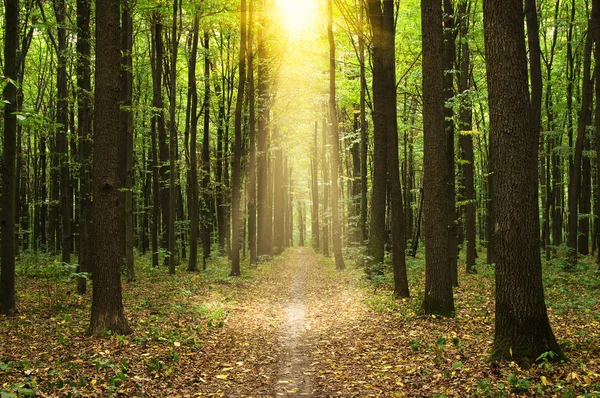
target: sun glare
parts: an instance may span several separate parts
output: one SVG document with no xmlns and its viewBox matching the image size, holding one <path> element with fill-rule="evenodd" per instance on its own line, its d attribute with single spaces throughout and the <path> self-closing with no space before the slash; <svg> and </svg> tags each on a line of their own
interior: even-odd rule
<svg viewBox="0 0 600 398">
<path fill-rule="evenodd" d="M 281 22 L 285 28 L 289 31 L 292 36 L 295 36 L 300 34 L 315 22 L 315 17 L 317 13 L 317 5 L 314 0 L 277 0 L 277 5 L 280 11 L 281 17 Z"/>
</svg>

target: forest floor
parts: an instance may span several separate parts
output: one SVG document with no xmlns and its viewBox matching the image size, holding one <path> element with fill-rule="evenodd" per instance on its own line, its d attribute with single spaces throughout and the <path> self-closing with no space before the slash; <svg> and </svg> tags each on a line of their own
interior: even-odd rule
<svg viewBox="0 0 600 398">
<path fill-rule="evenodd" d="M 244 267 L 242 278 L 227 278 L 228 261 L 215 258 L 204 272 L 189 273 L 182 270 L 173 278 L 162 268 L 152 269 L 145 258 L 139 258 L 137 281 L 124 285 L 124 303 L 134 333 L 128 336 L 87 337 L 85 333 L 89 319 L 90 295 L 81 297 L 72 293 L 75 284 L 60 276 L 60 264 L 49 259 L 24 255 L 19 259 L 18 292 L 18 313 L 14 318 L 0 317 L 0 396 L 53 396 L 247 397 L 308 396 L 312 397 L 477 396 L 600 396 L 600 307 L 598 299 L 600 279 L 593 264 L 584 261 L 575 273 L 560 272 L 560 263 L 544 265 L 544 276 L 550 317 L 555 333 L 571 362 L 560 364 L 544 361 L 528 370 L 519 369 L 514 363 L 489 364 L 487 360 L 493 336 L 493 266 L 478 265 L 478 275 L 460 275 L 461 287 L 455 289 L 456 317 L 444 320 L 418 313 L 424 279 L 422 258 L 407 261 L 413 299 L 392 299 L 389 274 L 370 282 L 349 259 L 346 271 L 337 272 L 332 260 L 313 253 L 309 248 L 295 248 L 258 267 Z"/>
</svg>

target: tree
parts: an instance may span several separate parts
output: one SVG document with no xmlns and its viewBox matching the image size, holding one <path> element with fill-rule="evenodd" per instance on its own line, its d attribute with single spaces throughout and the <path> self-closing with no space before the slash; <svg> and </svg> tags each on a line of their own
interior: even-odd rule
<svg viewBox="0 0 600 398">
<path fill-rule="evenodd" d="M 77 79 L 78 91 L 77 95 L 78 115 L 79 159 L 80 163 L 79 176 L 80 181 L 79 204 L 79 272 L 89 272 L 89 227 L 91 203 L 90 199 L 91 157 L 91 137 L 92 117 L 91 113 L 92 101 L 89 95 L 91 88 L 91 67 L 90 22 L 91 0 L 77 0 L 77 7 Z M 86 277 L 78 278 L 78 294 L 86 294 Z"/>
<path fill-rule="evenodd" d="M 463 188 L 464 211 L 465 215 L 464 226 L 466 242 L 466 273 L 475 273 L 476 247 L 476 200 L 474 178 L 475 161 L 474 156 L 472 128 L 472 102 L 468 94 L 471 87 L 471 72 L 470 47 L 467 39 L 470 2 L 464 1 L 459 5 L 458 12 L 460 42 L 460 57 L 459 64 L 460 72 L 458 82 L 458 91 L 463 97 L 459 113 L 459 127 L 462 132 L 459 139 L 461 148 Z"/>
<path fill-rule="evenodd" d="M 242 109 L 243 103 L 246 73 L 246 0 L 241 0 L 240 26 L 241 32 L 240 38 L 239 61 L 239 77 L 236 104 L 235 113 L 235 129 L 233 161 L 232 190 L 232 208 L 231 212 L 232 222 L 232 262 L 230 276 L 238 276 L 241 274 L 240 265 L 240 208 L 242 188 Z"/>
<path fill-rule="evenodd" d="M 424 313 L 452 316 L 454 312 L 454 305 L 448 249 L 449 234 L 447 221 L 448 217 L 447 184 L 447 150 L 448 142 L 445 126 L 444 113 L 443 66 L 441 54 L 443 53 L 442 10 L 440 0 L 421 0 L 422 23 L 423 115 L 424 144 L 423 179 L 424 210 L 423 231 L 425 237 L 426 271 L 425 295 L 423 305 Z"/>
<path fill-rule="evenodd" d="M 178 0 L 173 0 L 173 10 L 171 36 L 171 55 L 169 107 L 169 116 L 170 114 L 169 129 L 169 202 L 168 233 L 168 258 L 169 274 L 175 274 L 175 251 L 176 247 L 175 236 L 176 200 L 176 176 L 177 138 L 176 101 L 177 75 L 177 64 L 178 44 L 179 34 L 177 22 L 178 12 Z"/>
<path fill-rule="evenodd" d="M 72 236 L 71 232 L 72 210 L 72 200 L 70 183 L 68 141 L 67 136 L 69 99 L 67 75 L 67 40 L 66 17 L 66 4 L 64 0 L 59 0 L 54 3 L 54 9 L 56 16 L 56 20 L 58 27 L 58 45 L 56 49 L 58 57 L 57 79 L 58 103 L 56 117 L 57 124 L 56 143 L 56 150 L 60 167 L 60 204 L 62 224 L 62 235 L 61 239 L 62 257 L 62 262 L 67 264 L 70 263 L 70 255 L 72 248 Z"/>
<path fill-rule="evenodd" d="M 327 26 L 329 47 L 329 114 L 331 130 L 331 144 L 332 148 L 331 161 L 331 205 L 332 239 L 335 262 L 337 270 L 341 270 L 345 268 L 344 260 L 342 255 L 341 230 L 339 212 L 339 197 L 338 186 L 339 188 L 338 174 L 340 158 L 339 149 L 339 129 L 337 117 L 336 100 L 335 73 L 335 45 L 333 33 L 333 11 L 332 0 L 328 0 L 327 6 L 328 10 Z"/>
<path fill-rule="evenodd" d="M 400 181 L 398 153 L 398 137 L 396 99 L 394 1 L 386 0 L 382 3 L 378 0 L 372 0 L 367 3 L 373 34 L 373 106 L 374 140 L 378 138 L 380 142 L 375 141 L 375 146 L 381 145 L 380 151 L 385 160 L 381 163 L 374 164 L 375 169 L 378 165 L 382 170 L 374 169 L 373 186 L 373 198 L 375 202 L 375 173 L 382 173 L 383 191 L 377 194 L 383 196 L 383 215 L 377 215 L 379 219 L 375 225 L 373 220 L 371 225 L 377 227 L 371 232 L 375 238 L 371 245 L 375 263 L 383 262 L 383 246 L 386 237 L 385 224 L 385 212 L 386 180 L 389 185 L 391 200 L 392 258 L 395 284 L 394 294 L 401 297 L 409 297 L 405 260 L 405 235 L 404 222 L 405 212 Z M 383 225 L 378 224 L 383 221 Z"/>
<path fill-rule="evenodd" d="M 198 182 L 197 141 L 198 114 L 197 110 L 198 100 L 196 78 L 196 67 L 199 37 L 199 11 L 197 7 L 194 14 L 191 50 L 188 69 L 188 77 L 189 85 L 188 92 L 190 105 L 189 112 L 191 139 L 189 147 L 189 168 L 190 166 L 188 185 L 188 210 L 190 222 L 190 252 L 188 260 L 188 271 L 197 271 L 198 233 L 199 225 L 198 202 Z"/>
<path fill-rule="evenodd" d="M 268 164 L 268 144 L 270 112 L 269 105 L 269 92 L 270 88 L 269 77 L 268 43 L 267 43 L 265 30 L 268 23 L 265 0 L 260 0 L 259 5 L 259 15 L 261 15 L 259 22 L 261 28 L 258 33 L 257 54 L 259 59 L 258 66 L 258 93 L 258 120 L 257 143 L 257 228 L 258 235 L 257 244 L 257 252 L 258 256 L 269 254 L 272 248 L 269 248 L 270 242 L 270 228 L 272 228 L 272 222 L 268 205 Z"/>
<path fill-rule="evenodd" d="M 385 108 L 374 105 L 373 114 L 374 125 L 373 138 L 372 192 L 371 203 L 371 216 L 369 230 L 369 253 L 372 265 L 382 264 L 384 259 L 384 246 L 387 239 L 387 232 L 385 226 L 386 195 L 387 191 L 388 143 L 387 131 L 385 127 Z M 380 93 L 385 96 L 386 87 L 380 85 L 385 82 L 383 75 L 385 68 L 395 68 L 395 65 L 385 65 L 389 60 L 384 57 L 384 36 L 390 32 L 384 32 L 384 16 L 380 0 L 368 0 L 367 5 L 367 11 L 373 34 L 372 42 L 373 74 L 375 78 L 373 82 L 373 98 L 379 97 Z M 395 85 L 395 80 L 387 83 Z M 393 20 L 393 16 L 385 16 Z"/>
<path fill-rule="evenodd" d="M 96 4 L 96 64 L 94 122 L 95 127 L 92 190 L 94 199 L 92 203 L 92 217 L 93 223 L 90 231 L 91 259 L 94 265 L 93 291 L 91 317 L 88 334 L 99 336 L 108 331 L 119 334 L 127 334 L 132 331 L 124 314 L 122 299 L 120 271 L 123 260 L 121 247 L 124 240 L 124 223 L 125 214 L 123 189 L 125 184 L 126 148 L 126 136 L 121 133 L 120 122 L 120 104 L 114 98 L 121 98 L 122 83 L 121 76 L 120 21 L 120 0 L 107 0 Z"/>
<path fill-rule="evenodd" d="M 591 110 L 592 93 L 591 62 L 591 56 L 594 39 L 589 30 L 585 40 L 583 59 L 583 66 L 582 89 L 581 97 L 582 101 L 578 117 L 577 133 L 574 150 L 573 159 L 573 165 L 570 172 L 568 195 L 568 215 L 567 238 L 567 245 L 569 249 L 568 264 L 567 268 L 573 270 L 577 264 L 578 254 L 578 248 L 579 204 L 582 185 L 582 168 L 583 152 L 586 139 L 586 128 Z"/>
<path fill-rule="evenodd" d="M 125 251 L 124 255 L 126 260 L 127 276 L 127 282 L 135 281 L 134 252 L 133 253 L 134 240 L 133 188 L 134 160 L 134 125 L 132 104 L 133 88 L 132 54 L 133 48 L 133 28 L 132 5 L 129 0 L 123 0 L 122 9 L 122 16 L 121 45 L 123 57 L 122 58 L 122 79 L 123 83 L 122 98 L 122 104 L 124 108 L 122 114 L 122 132 L 126 137 L 126 179 L 125 202 Z"/>
<path fill-rule="evenodd" d="M 534 362 L 543 352 L 553 351 L 559 359 L 564 357 L 550 326 L 544 300 L 540 254 L 537 176 L 537 158 L 539 134 L 532 125 L 524 31 L 523 26 L 523 3 L 519 0 L 484 0 L 484 34 L 490 114 L 490 139 L 492 163 L 492 170 L 495 176 L 495 190 L 492 199 L 495 203 L 495 220 L 496 289 L 495 330 L 492 358 L 512 360 L 525 367 Z"/>
<path fill-rule="evenodd" d="M 12 315 L 16 312 L 15 293 L 15 248 L 16 244 L 15 229 L 15 221 L 16 205 L 15 201 L 16 187 L 16 134 L 17 130 L 16 105 L 16 85 L 18 69 L 17 47 L 18 48 L 19 0 L 5 0 L 4 63 L 4 76 L 12 80 L 4 83 L 3 95 L 4 105 L 3 148 L 2 157 L 0 161 L 0 169 L 2 181 L 2 207 L 0 223 L 1 243 L 0 286 L 0 313 Z"/>
</svg>

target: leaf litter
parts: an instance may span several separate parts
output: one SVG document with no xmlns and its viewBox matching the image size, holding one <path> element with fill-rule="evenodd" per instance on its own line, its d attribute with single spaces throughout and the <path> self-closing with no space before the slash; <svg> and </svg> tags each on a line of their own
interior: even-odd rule
<svg viewBox="0 0 600 398">
<path fill-rule="evenodd" d="M 478 275 L 461 275 L 461 287 L 455 290 L 457 317 L 447 320 L 419 314 L 421 291 L 413 289 L 411 299 L 392 299 L 388 281 L 374 291 L 360 269 L 351 267 L 343 272 L 336 271 L 331 259 L 315 255 L 310 249 L 298 248 L 256 268 L 245 268 L 243 278 L 226 278 L 227 262 L 216 262 L 204 273 L 180 273 L 174 278 L 165 274 L 163 270 L 142 266 L 135 283 L 124 285 L 125 310 L 134 330 L 133 335 L 92 338 L 84 335 L 89 319 L 90 295 L 81 297 L 71 293 L 72 284 L 55 284 L 51 295 L 44 282 L 22 276 L 18 278 L 19 313 L 14 317 L 0 317 L 0 393 L 4 396 L 62 396 L 235 397 L 288 396 L 338 397 L 453 396 L 600 396 L 600 350 L 598 342 L 599 305 L 595 297 L 599 286 L 591 265 L 577 274 L 564 273 L 549 266 L 545 267 L 546 292 L 551 321 L 558 339 L 571 361 L 562 365 L 543 359 L 529 370 L 520 369 L 513 363 L 489 364 L 487 360 L 493 337 L 493 267 L 480 265 Z M 422 260 L 409 260 L 410 285 L 419 288 L 423 279 Z"/>
</svg>

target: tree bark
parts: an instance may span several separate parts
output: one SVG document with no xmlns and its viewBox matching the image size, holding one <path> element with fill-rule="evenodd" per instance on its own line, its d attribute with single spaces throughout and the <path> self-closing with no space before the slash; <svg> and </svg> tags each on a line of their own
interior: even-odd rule
<svg viewBox="0 0 600 398">
<path fill-rule="evenodd" d="M 250 256 L 250 265 L 256 265 L 258 261 L 257 248 L 257 224 L 256 201 L 256 120 L 255 97 L 254 62 L 254 52 L 253 48 L 254 36 L 254 4 L 256 0 L 250 0 L 248 10 L 248 26 L 247 51 L 247 77 L 248 83 L 247 92 L 249 107 L 248 115 L 249 121 L 249 152 L 250 158 L 248 164 L 248 241 Z"/>
<path fill-rule="evenodd" d="M 78 111 L 78 120 L 79 156 L 80 166 L 79 173 L 80 185 L 79 208 L 79 272 L 89 272 L 89 229 L 91 200 L 90 202 L 91 154 L 92 143 L 91 136 L 92 119 L 91 110 L 91 69 L 90 22 L 91 0 L 77 0 L 77 55 L 78 59 L 77 66 L 77 79 L 78 91 L 77 95 Z M 77 290 L 79 294 L 85 294 L 87 289 L 87 282 L 85 277 L 78 278 Z M 45 187 L 45 177 L 42 183 Z"/>
<path fill-rule="evenodd" d="M 101 3 L 96 3 L 96 64 L 94 120 L 95 131 L 94 140 L 93 177 L 92 227 L 90 231 L 91 259 L 94 264 L 93 294 L 89 334 L 99 336 L 108 331 L 119 334 L 132 333 L 124 314 L 122 300 L 120 270 L 122 263 L 123 222 L 125 214 L 124 209 L 124 195 L 121 190 L 125 187 L 126 138 L 120 131 L 120 118 L 114 115 L 121 115 L 120 104 L 114 98 L 121 98 L 122 82 L 120 76 L 121 65 L 120 38 L 120 0 L 107 0 Z"/>
<path fill-rule="evenodd" d="M 374 126 L 373 137 L 372 195 L 371 200 L 371 213 L 368 251 L 371 258 L 371 267 L 380 268 L 384 260 L 385 243 L 387 239 L 387 233 L 385 223 L 386 207 L 388 155 L 388 134 L 386 129 L 385 100 L 381 107 L 375 104 L 377 98 L 385 98 L 385 92 L 389 89 L 386 84 L 395 86 L 395 81 L 386 81 L 386 72 L 391 68 L 395 68 L 395 65 L 385 65 L 389 60 L 385 58 L 386 36 L 385 25 L 386 21 L 380 0 L 368 0 L 367 5 L 367 11 L 373 32 L 372 45 L 373 78 L 373 97 L 374 101 L 373 112 L 373 122 Z"/>
<path fill-rule="evenodd" d="M 484 31 L 490 114 L 490 141 L 493 172 L 495 176 L 495 190 L 492 199 L 495 203 L 495 218 L 496 290 L 495 331 L 492 359 L 512 360 L 525 367 L 532 363 L 544 352 L 552 351 L 561 359 L 563 354 L 557 343 L 549 323 L 544 300 L 540 254 L 537 170 L 537 159 L 539 135 L 532 126 L 531 107 L 528 89 L 527 61 L 523 25 L 523 4 L 521 0 L 484 0 Z"/>
<path fill-rule="evenodd" d="M 260 27 L 258 35 L 258 46 L 257 51 L 259 60 L 258 67 L 258 113 L 257 156 L 257 200 L 258 204 L 257 211 L 258 222 L 257 226 L 258 232 L 257 249 L 258 257 L 268 255 L 271 249 L 268 246 L 269 229 L 272 227 L 270 217 L 269 218 L 267 181 L 268 137 L 269 134 L 268 125 L 270 117 L 269 104 L 269 82 L 268 55 L 267 44 L 264 31 L 267 23 L 265 0 L 261 0 L 259 15 L 261 15 L 259 23 Z"/>
<path fill-rule="evenodd" d="M 204 104 L 203 135 L 202 158 L 202 169 L 203 173 L 202 182 L 202 188 L 203 196 L 201 230 L 203 250 L 203 269 L 206 269 L 206 264 L 211 252 L 211 245 L 210 236 L 212 228 L 211 217 L 212 217 L 211 204 L 211 199 L 209 191 L 210 179 L 210 86 L 210 74 L 209 39 L 208 31 L 204 31 L 204 48 L 205 52 L 204 63 L 204 77 L 205 81 L 204 88 Z"/>
<path fill-rule="evenodd" d="M 178 9 L 178 0 L 173 0 L 173 13 L 171 37 L 171 56 L 169 108 L 170 119 L 169 124 L 170 129 L 169 140 L 169 187 L 168 191 L 169 201 L 168 234 L 168 258 L 169 274 L 174 275 L 176 262 L 175 259 L 176 240 L 175 233 L 175 222 L 177 205 L 176 196 L 176 175 L 177 173 L 175 164 L 177 155 L 177 134 L 176 109 L 177 65 L 178 41 L 179 36 L 177 27 Z"/>
<path fill-rule="evenodd" d="M 578 228 L 579 222 L 578 218 L 579 214 L 578 208 L 582 175 L 581 170 L 583 149 L 585 140 L 586 126 L 591 105 L 592 93 L 592 82 L 590 74 L 592 45 L 594 40 L 589 31 L 585 43 L 583 58 L 582 97 L 582 102 L 578 117 L 578 124 L 573 161 L 569 182 L 568 199 L 568 220 L 567 243 L 569 250 L 567 265 L 567 270 L 574 270 L 577 264 L 578 256 Z"/>
<path fill-rule="evenodd" d="M 16 106 L 16 99 L 17 89 L 16 85 L 18 69 L 17 53 L 19 24 L 19 0 L 5 0 L 4 66 L 4 76 L 11 79 L 11 83 L 5 84 L 3 92 L 4 107 L 3 152 L 0 164 L 0 169 L 2 181 L 1 202 L 2 210 L 0 214 L 1 261 L 0 268 L 0 313 L 8 315 L 16 314 L 15 285 L 15 221 L 16 205 L 15 201 L 16 185 L 16 135 L 17 131 Z"/>
<path fill-rule="evenodd" d="M 61 242 L 62 255 L 61 256 L 61 261 L 66 264 L 70 263 L 70 255 L 72 248 L 72 236 L 71 232 L 72 210 L 72 200 L 70 189 L 69 160 L 67 134 L 68 124 L 68 104 L 67 57 L 66 5 L 64 0 L 59 0 L 54 3 L 54 8 L 58 30 L 58 45 L 57 50 L 58 54 L 57 85 L 57 109 L 56 118 L 57 122 L 56 143 L 56 148 L 60 170 L 60 197 L 61 229 L 62 233 Z"/>
<path fill-rule="evenodd" d="M 345 265 L 342 253 L 342 244 L 341 229 L 339 211 L 339 185 L 338 176 L 340 160 L 339 145 L 339 129 L 337 117 L 336 100 L 335 73 L 336 64 L 335 55 L 335 45 L 333 33 L 333 9 L 332 0 L 328 0 L 327 4 L 328 14 L 327 25 L 329 48 L 329 114 L 331 133 L 331 146 L 332 150 L 331 157 L 331 205 L 332 239 L 335 262 L 337 271 L 345 268 Z"/>
<path fill-rule="evenodd" d="M 313 143 L 311 162 L 311 183 L 312 205 L 311 220 L 312 242 L 312 247 L 316 250 L 320 249 L 320 244 L 319 233 L 320 229 L 319 222 L 319 200 L 318 167 L 318 122 L 315 120 Z"/>
<path fill-rule="evenodd" d="M 241 276 L 240 259 L 240 206 L 242 190 L 242 111 L 246 73 L 246 0 L 241 0 L 240 21 L 240 31 L 239 70 L 239 77 L 234 120 L 234 140 L 233 159 L 232 182 L 232 208 L 231 212 L 232 238 L 232 262 L 230 276 Z"/>
<path fill-rule="evenodd" d="M 127 282 L 135 281 L 134 252 L 133 254 L 134 238 L 133 192 L 133 174 L 134 142 L 133 109 L 131 109 L 133 102 L 133 74 L 132 70 L 133 32 L 133 24 L 131 4 L 128 0 L 123 0 L 122 9 L 122 20 L 121 43 L 123 58 L 122 63 L 123 97 L 122 104 L 125 109 L 122 113 L 122 132 L 126 137 L 126 170 L 125 193 L 125 254 L 127 273 Z"/>
<path fill-rule="evenodd" d="M 426 260 L 426 277 L 423 307 L 426 314 L 436 314 L 444 316 L 454 316 L 454 307 L 451 273 L 448 250 L 449 233 L 447 224 L 448 216 L 447 160 L 448 142 L 444 119 L 444 102 L 443 61 L 440 55 L 443 51 L 442 13 L 441 4 L 436 0 L 421 0 L 423 51 L 422 57 L 423 79 L 423 114 L 424 136 L 423 186 L 424 204 L 424 228 Z"/>
<path fill-rule="evenodd" d="M 190 129 L 191 135 L 189 149 L 190 169 L 188 187 L 188 199 L 190 226 L 190 251 L 188 261 L 188 271 L 193 272 L 197 270 L 199 218 L 198 209 L 198 176 L 197 143 L 198 115 L 197 107 L 198 103 L 196 75 L 196 67 L 199 36 L 199 7 L 196 7 L 193 22 L 192 45 L 189 62 L 188 71 L 190 111 Z"/>
<path fill-rule="evenodd" d="M 465 1 L 459 5 L 458 13 L 459 17 L 460 49 L 460 72 L 458 82 L 458 91 L 463 94 L 464 101 L 461 104 L 460 112 L 459 116 L 461 133 L 460 138 L 462 164 L 462 168 L 464 191 L 463 199 L 465 203 L 464 209 L 465 217 L 464 227 L 466 242 L 466 273 L 475 273 L 476 249 L 476 197 L 474 179 L 474 168 L 475 166 L 474 157 L 472 127 L 472 103 L 468 95 L 468 91 L 471 90 L 471 73 L 470 50 L 469 44 L 467 38 L 470 6 Z"/>
</svg>

